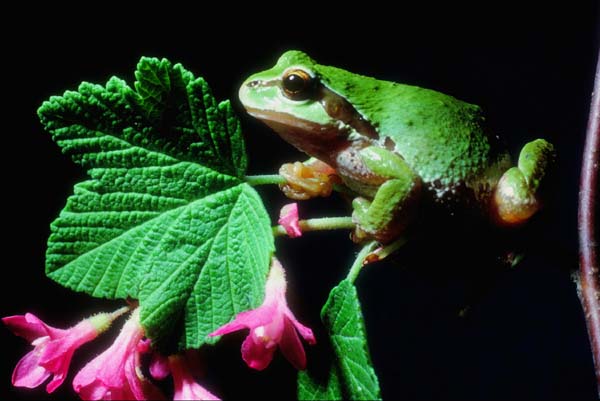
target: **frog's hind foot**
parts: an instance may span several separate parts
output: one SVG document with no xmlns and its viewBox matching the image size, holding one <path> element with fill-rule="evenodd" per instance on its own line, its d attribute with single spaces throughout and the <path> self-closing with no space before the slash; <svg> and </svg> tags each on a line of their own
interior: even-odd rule
<svg viewBox="0 0 600 401">
<path fill-rule="evenodd" d="M 506 171 L 500 179 L 495 189 L 491 204 L 492 219 L 498 224 L 511 226 L 523 223 L 529 219 L 542 206 L 537 191 L 549 167 L 554 162 L 555 154 L 553 145 L 542 139 L 537 139 L 526 144 L 520 153 L 517 167 L 513 167 Z"/>
</svg>

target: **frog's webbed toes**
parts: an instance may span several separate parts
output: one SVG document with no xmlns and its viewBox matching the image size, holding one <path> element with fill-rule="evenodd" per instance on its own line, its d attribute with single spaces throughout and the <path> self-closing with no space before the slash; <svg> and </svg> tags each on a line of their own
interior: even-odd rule
<svg viewBox="0 0 600 401">
<path fill-rule="evenodd" d="M 305 163 L 299 162 L 283 164 L 278 172 L 286 181 L 284 184 L 280 184 L 280 188 L 288 198 L 299 200 L 304 200 L 316 197 L 326 197 L 330 195 L 333 188 L 335 173 L 330 167 L 321 162 Z M 324 166 L 328 166 L 330 170 L 326 169 Z"/>
</svg>

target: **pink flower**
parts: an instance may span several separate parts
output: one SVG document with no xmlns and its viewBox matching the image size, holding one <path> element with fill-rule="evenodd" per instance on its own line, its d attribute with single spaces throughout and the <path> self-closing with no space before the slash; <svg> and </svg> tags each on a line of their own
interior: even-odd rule
<svg viewBox="0 0 600 401">
<path fill-rule="evenodd" d="M 82 345 L 92 340 L 109 327 L 113 320 L 126 311 L 128 308 L 122 308 L 113 313 L 102 313 L 83 320 L 73 327 L 65 330 L 52 327 L 46 324 L 34 315 L 30 313 L 2 318 L 3 322 L 13 333 L 22 337 L 31 342 L 34 348 L 19 361 L 14 370 L 12 377 L 13 386 L 33 388 L 39 386 L 49 377 L 53 375 L 52 380 L 47 384 L 46 389 L 48 393 L 55 391 L 65 380 L 74 351 Z"/>
<path fill-rule="evenodd" d="M 198 384 L 194 379 L 190 372 L 190 368 L 185 357 L 177 355 L 173 355 L 168 358 L 170 371 L 173 377 L 174 389 L 174 400 L 221 400 Z"/>
<path fill-rule="evenodd" d="M 301 236 L 302 232 L 299 225 L 298 208 L 297 203 L 291 203 L 283 206 L 280 211 L 280 215 L 278 223 L 283 226 L 285 230 L 289 237 L 294 238 Z"/>
<path fill-rule="evenodd" d="M 168 358 L 156 352 L 152 356 L 149 367 L 149 371 L 152 377 L 157 380 L 162 380 L 166 378 L 170 373 L 169 365 L 168 362 Z"/>
<path fill-rule="evenodd" d="M 242 357 L 249 367 L 258 370 L 266 369 L 272 359 L 275 349 L 279 346 L 285 357 L 298 369 L 306 369 L 306 358 L 304 350 L 296 331 L 310 344 L 315 344 L 316 341 L 311 329 L 299 323 L 288 307 L 285 297 L 286 291 L 286 283 L 284 270 L 276 258 L 274 258 L 266 284 L 265 297 L 262 305 L 256 309 L 239 313 L 234 320 L 213 332 L 210 336 L 223 335 L 246 328 L 250 329 L 250 333 L 242 344 Z"/>
<path fill-rule="evenodd" d="M 164 399 L 162 393 L 142 375 L 140 364 L 140 354 L 148 351 L 149 344 L 143 340 L 144 333 L 139 321 L 139 308 L 132 312 L 131 316 L 124 326 L 113 344 L 79 371 L 73 381 L 73 387 L 82 399 L 90 400 L 111 399 L 134 399 L 138 400 L 153 399 Z"/>
</svg>

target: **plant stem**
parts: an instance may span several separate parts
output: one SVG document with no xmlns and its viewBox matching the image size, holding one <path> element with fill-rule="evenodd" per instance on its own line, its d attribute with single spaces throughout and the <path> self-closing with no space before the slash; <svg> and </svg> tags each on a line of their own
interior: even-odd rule
<svg viewBox="0 0 600 401">
<path fill-rule="evenodd" d="M 309 231 L 317 231 L 341 229 L 352 229 L 356 226 L 352 221 L 352 217 L 328 217 L 326 218 L 319 218 L 303 220 L 299 220 L 299 225 L 302 232 Z M 279 236 L 286 235 L 286 232 L 282 225 L 273 226 L 273 236 Z"/>
<path fill-rule="evenodd" d="M 111 313 L 110 314 L 112 320 L 113 318 L 113 320 L 124 314 L 128 312 L 132 309 L 130 306 L 123 306 L 117 310 Z"/>
<path fill-rule="evenodd" d="M 379 261 L 384 259 L 406 244 L 407 240 L 406 236 L 402 236 L 392 242 L 384 246 L 381 246 L 371 253 L 367 257 L 364 263 L 371 263 Z"/>
<path fill-rule="evenodd" d="M 252 186 L 265 185 L 277 185 L 286 183 L 286 181 L 281 175 L 275 174 L 268 175 L 253 175 L 245 176 L 245 180 L 248 184 Z M 350 196 L 357 196 L 354 192 L 344 185 L 338 184 L 333 184 L 333 190 L 339 193 L 346 194 Z"/>
<path fill-rule="evenodd" d="M 378 241 L 372 241 L 363 246 L 363 247 L 358 254 L 352 266 L 351 267 L 347 276 L 347 280 L 349 280 L 353 284 L 365 263 L 365 259 L 376 249 L 378 245 Z"/>
<path fill-rule="evenodd" d="M 578 217 L 580 269 L 576 280 L 578 285 L 578 293 L 584 312 L 595 368 L 595 372 L 598 383 L 598 392 L 600 396 L 600 273 L 597 262 L 597 251 L 598 241 L 595 237 L 595 216 L 599 160 L 598 161 L 600 130 L 600 54 L 597 62 L 594 86 L 585 142 L 580 183 Z"/>
<path fill-rule="evenodd" d="M 275 185 L 282 184 L 286 182 L 284 178 L 277 174 L 273 174 L 269 175 L 257 175 L 245 176 L 245 180 L 249 185 L 253 186 L 273 184 Z"/>
</svg>

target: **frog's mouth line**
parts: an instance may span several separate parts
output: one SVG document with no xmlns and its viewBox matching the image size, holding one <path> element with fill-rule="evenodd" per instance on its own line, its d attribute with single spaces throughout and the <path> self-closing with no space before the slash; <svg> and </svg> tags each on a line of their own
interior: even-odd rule
<svg viewBox="0 0 600 401">
<path fill-rule="evenodd" d="M 245 107 L 248 113 L 252 116 L 266 123 L 272 122 L 295 129 L 310 133 L 318 134 L 319 133 L 332 131 L 334 127 L 330 125 L 322 125 L 306 120 L 300 119 L 288 113 L 261 110 L 250 107 Z"/>
<path fill-rule="evenodd" d="M 341 146 L 348 143 L 347 138 L 348 132 L 333 124 L 322 125 L 310 121 L 299 119 L 289 114 L 280 112 L 259 110 L 248 107 L 246 109 L 249 114 L 263 122 L 278 134 L 284 140 L 303 152 L 307 154 L 329 163 L 335 162 L 330 157 L 333 151 Z"/>
</svg>

